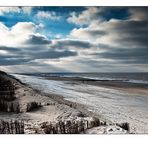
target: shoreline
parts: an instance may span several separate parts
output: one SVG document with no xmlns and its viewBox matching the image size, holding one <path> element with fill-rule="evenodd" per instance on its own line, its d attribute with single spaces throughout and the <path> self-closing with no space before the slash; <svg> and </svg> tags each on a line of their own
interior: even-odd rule
<svg viewBox="0 0 148 148">
<path fill-rule="evenodd" d="M 98 86 L 104 87 L 117 89 L 122 90 L 129 91 L 133 92 L 146 93 L 148 94 L 148 84 L 136 83 L 127 82 L 116 80 L 98 80 L 85 78 L 73 77 L 59 77 L 52 76 L 48 77 L 45 77 L 45 79 L 50 80 L 61 81 L 65 81 L 69 82 L 68 81 L 72 84 L 78 83 L 85 84 L 89 85 Z"/>
<path fill-rule="evenodd" d="M 63 81 L 57 80 L 48 80 L 43 77 L 31 76 L 29 76 L 15 75 L 19 78 L 24 82 L 31 85 L 34 88 L 36 88 L 40 90 L 45 93 L 49 93 L 61 95 L 64 97 L 64 100 L 76 103 L 84 106 L 86 110 L 92 112 L 92 113 L 97 115 L 110 122 L 115 123 L 123 123 L 128 122 L 130 125 L 130 133 L 147 133 L 148 129 L 148 122 L 147 113 L 148 115 L 147 107 L 148 101 L 147 96 L 148 92 L 142 88 L 140 90 L 136 87 L 130 87 L 132 88 L 127 87 L 123 88 L 124 87 L 111 87 L 95 85 L 90 85 L 86 83 L 85 84 L 80 81 L 67 81 L 61 80 Z M 81 110 L 81 106 L 79 106 L 80 108 Z"/>
<path fill-rule="evenodd" d="M 13 120 L 14 120 L 16 124 L 17 122 L 21 121 L 21 127 L 22 125 L 22 120 L 24 124 L 24 133 L 27 134 L 31 134 L 36 133 L 40 134 L 51 133 L 60 133 L 58 134 L 65 133 L 101 133 L 127 133 L 128 129 L 124 129 L 125 124 L 115 124 L 117 123 L 112 124 L 102 120 L 99 116 L 87 111 L 84 106 L 78 103 L 74 103 L 70 101 L 66 100 L 64 100 L 63 96 L 49 93 L 48 94 L 34 88 L 33 88 L 29 85 L 21 81 L 19 78 L 7 75 L 8 79 L 14 84 L 15 84 L 15 95 L 16 97 L 14 101 L 8 102 L 7 101 L 8 106 L 11 103 L 19 103 L 20 110 L 19 113 L 17 113 L 12 111 L 4 112 L 5 111 L 0 111 L 0 116 L 1 124 L 5 121 L 4 125 L 10 125 L 4 129 L 8 129 L 4 133 L 9 133 L 8 127 L 13 123 L 8 123 Z M 96 128 L 98 129 L 93 129 Z"/>
</svg>

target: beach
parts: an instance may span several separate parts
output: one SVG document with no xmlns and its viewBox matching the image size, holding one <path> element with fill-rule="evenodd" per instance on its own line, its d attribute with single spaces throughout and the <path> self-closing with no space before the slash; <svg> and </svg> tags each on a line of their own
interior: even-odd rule
<svg viewBox="0 0 148 148">
<path fill-rule="evenodd" d="M 112 123 L 107 121 L 100 116 L 88 110 L 85 105 L 78 102 L 74 102 L 67 99 L 65 99 L 64 95 L 57 93 L 53 90 L 50 91 L 46 89 L 46 85 L 43 81 L 48 83 L 50 81 L 43 79 L 39 78 L 30 76 L 16 75 L 8 75 L 5 73 L 0 74 L 1 81 L 0 86 L 1 91 L 0 94 L 0 133 L 3 134 L 116 134 L 122 134 L 129 133 L 129 128 L 127 123 L 118 123 L 116 122 Z M 52 89 L 52 85 L 56 91 L 56 87 L 52 84 L 47 86 Z"/>
<path fill-rule="evenodd" d="M 116 84 L 114 81 L 112 86 L 110 81 L 108 86 L 106 80 L 104 85 L 102 81 L 100 83 L 95 81 L 78 80 L 71 78 L 67 78 L 49 77 L 47 78 L 31 76 L 19 75 L 14 75 L 19 79 L 25 83 L 29 84 L 32 87 L 44 93 L 49 94 L 53 94 L 63 96 L 63 99 L 83 106 L 81 109 L 86 112 L 91 113 L 96 116 L 100 119 L 109 123 L 121 123 L 128 122 L 130 126 L 130 133 L 148 133 L 148 111 L 147 107 L 148 103 L 148 94 L 146 85 L 142 87 L 138 84 L 132 84 L 117 82 Z"/>
</svg>

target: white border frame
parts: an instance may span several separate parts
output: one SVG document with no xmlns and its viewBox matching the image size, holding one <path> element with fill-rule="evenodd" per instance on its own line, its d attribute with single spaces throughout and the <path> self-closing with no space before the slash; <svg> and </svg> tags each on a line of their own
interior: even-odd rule
<svg viewBox="0 0 148 148">
<path fill-rule="evenodd" d="M 69 148 L 79 148 L 77 147 L 86 148 L 96 148 L 100 147 L 105 148 L 103 147 L 116 148 L 126 148 L 130 147 L 130 148 L 134 147 L 135 148 L 144 147 L 146 143 L 148 136 L 148 135 L 111 135 L 59 135 L 8 135 L 1 135 L 0 138 L 0 147 L 9 148 L 14 148 L 12 147 L 19 148 L 40 148 L 51 147 L 56 148 L 54 147 L 62 148 L 60 147 Z M 147 6 L 148 4 L 148 0 L 72 0 L 31 0 L 33 1 L 27 0 L 1 0 L 0 2 L 0 6 Z"/>
<path fill-rule="evenodd" d="M 1 0 L 0 3 L 1 6 L 143 6 L 148 5 L 148 0 Z"/>
</svg>

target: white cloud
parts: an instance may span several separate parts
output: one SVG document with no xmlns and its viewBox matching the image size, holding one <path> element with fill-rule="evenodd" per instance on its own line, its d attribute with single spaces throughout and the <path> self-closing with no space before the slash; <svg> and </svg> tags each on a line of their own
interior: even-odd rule
<svg viewBox="0 0 148 148">
<path fill-rule="evenodd" d="M 95 42 L 97 39 L 98 38 L 106 34 L 105 32 L 100 29 L 87 27 L 85 28 L 77 28 L 79 29 L 75 28 L 70 32 L 70 37 L 75 38 L 77 38 L 90 41 Z"/>
<path fill-rule="evenodd" d="M 14 12 L 19 13 L 20 12 L 20 8 L 18 7 L 0 7 L 0 15 L 4 15 L 2 14 L 6 13 Z"/>
<path fill-rule="evenodd" d="M 68 17 L 67 21 L 71 23 L 73 23 L 79 25 L 90 24 L 90 22 L 91 22 L 97 18 L 97 21 L 100 21 L 98 16 L 100 12 L 101 13 L 103 9 L 102 7 L 89 7 L 85 10 L 81 12 L 83 13 L 77 14 L 76 12 L 72 12 L 70 15 L 70 17 Z"/>
<path fill-rule="evenodd" d="M 32 11 L 33 7 L 27 6 L 29 7 L 21 7 L 23 12 L 27 14 L 30 14 Z"/>
<path fill-rule="evenodd" d="M 93 42 L 101 44 L 106 44 L 110 46 L 121 47 L 121 46 L 129 48 L 130 46 L 131 48 L 138 47 L 147 47 L 148 45 L 146 40 L 148 36 L 148 32 L 146 20 L 147 22 L 148 18 L 147 16 L 148 10 L 147 8 L 131 7 L 128 8 L 129 13 L 129 17 L 126 18 L 128 19 L 118 19 L 112 18 L 108 20 L 101 20 L 102 15 L 99 15 L 103 12 L 104 14 L 105 9 L 104 7 L 100 8 L 92 7 L 90 7 L 86 10 L 85 10 L 79 14 L 73 14 L 73 16 L 68 18 L 68 21 L 70 21 L 76 24 L 84 24 L 88 26 L 78 28 L 74 28 L 70 33 L 69 37 L 72 38 L 78 38 L 83 40 L 87 40 Z M 110 12 L 108 7 L 108 11 L 106 12 Z M 95 15 L 96 16 L 98 17 L 96 19 Z"/>
<path fill-rule="evenodd" d="M 38 70 L 38 66 L 42 67 L 40 70 L 44 71 L 48 69 L 57 70 L 73 70 L 72 67 L 75 67 L 76 72 L 77 71 L 96 71 L 102 70 L 107 71 L 117 71 L 121 69 L 126 71 L 128 69 L 132 71 L 131 66 L 127 67 L 125 66 L 136 62 L 138 63 L 147 62 L 147 49 L 148 45 L 147 41 L 148 35 L 147 23 L 144 22 L 147 18 L 143 10 L 136 9 L 130 8 L 129 11 L 131 15 L 125 20 L 118 19 L 102 20 L 102 12 L 104 13 L 105 8 L 89 7 L 79 14 L 74 12 L 70 14 L 72 15 L 67 19 L 68 22 L 80 25 L 83 25 L 79 28 L 74 28 L 66 38 L 60 34 L 52 36 L 58 38 L 50 40 L 44 35 L 38 33 L 38 29 L 44 28 L 44 25 L 42 24 L 37 25 L 31 22 L 20 22 L 16 24 L 10 28 L 0 22 L 0 33 L 1 37 L 0 42 L 0 46 L 2 46 L 0 51 L 1 61 L 0 63 L 6 65 L 11 65 L 16 71 L 20 66 L 22 72 L 25 66 L 28 70 L 34 69 Z M 58 20 L 62 16 L 59 16 L 54 12 L 37 11 L 39 12 L 35 15 L 38 21 L 43 18 L 51 20 Z M 5 9 L 0 9 L 0 14 L 9 13 L 9 11 L 19 13 L 20 11 L 28 14 L 31 13 L 32 8 L 24 7 L 17 7 L 14 9 L 6 9 L 6 6 Z M 10 48 L 4 48 L 3 46 L 6 46 Z M 19 65 L 17 68 L 13 65 Z M 30 69 L 26 66 L 29 65 Z M 7 54 L 8 58 L 5 57 Z M 43 33 L 45 33 L 45 29 Z M 136 68 L 139 66 L 135 66 Z"/>
<path fill-rule="evenodd" d="M 38 14 L 37 12 L 36 17 L 40 19 L 41 18 L 49 19 L 54 20 L 58 20 L 62 17 L 59 16 L 54 12 L 53 11 L 49 12 L 48 10 L 48 12 L 42 11 L 38 11 Z"/>
<path fill-rule="evenodd" d="M 31 35 L 29 34 L 34 34 L 36 30 L 37 27 L 38 26 L 31 22 L 19 22 L 10 28 L 9 28 L 6 26 L 1 22 L 0 23 L 0 32 L 1 36 L 0 45 L 3 46 L 9 46 L 14 47 L 22 45 L 28 38 Z"/>
<path fill-rule="evenodd" d="M 17 35 L 20 34 L 28 34 L 34 32 L 36 28 L 36 25 L 34 23 L 30 22 L 20 22 L 18 23 L 11 28 L 11 32 L 13 32 L 17 34 Z"/>
<path fill-rule="evenodd" d="M 54 39 L 59 39 L 63 37 L 63 35 L 61 34 L 57 34 L 53 36 L 56 38 Z"/>
<path fill-rule="evenodd" d="M 30 14 L 32 10 L 33 7 L 0 7 L 0 15 L 4 15 L 6 13 L 13 13 L 11 12 L 15 13 L 19 13 L 22 12 L 28 14 Z"/>
<path fill-rule="evenodd" d="M 9 52 L 5 50 L 0 50 L 0 55 L 8 55 Z"/>
<path fill-rule="evenodd" d="M 45 26 L 43 23 L 39 23 L 38 28 L 42 29 L 41 28 L 43 29 Z"/>
</svg>

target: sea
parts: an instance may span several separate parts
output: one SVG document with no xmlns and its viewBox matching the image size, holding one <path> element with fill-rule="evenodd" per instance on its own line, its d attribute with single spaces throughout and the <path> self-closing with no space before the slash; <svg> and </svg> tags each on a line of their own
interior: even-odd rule
<svg viewBox="0 0 148 148">
<path fill-rule="evenodd" d="M 148 73 L 31 73 L 27 74 L 29 73 L 25 73 L 22 75 L 28 75 L 40 77 L 54 77 L 52 76 L 57 77 L 73 77 L 84 78 L 101 81 L 107 80 L 108 81 L 120 81 L 124 82 L 137 83 L 148 84 Z"/>
</svg>

